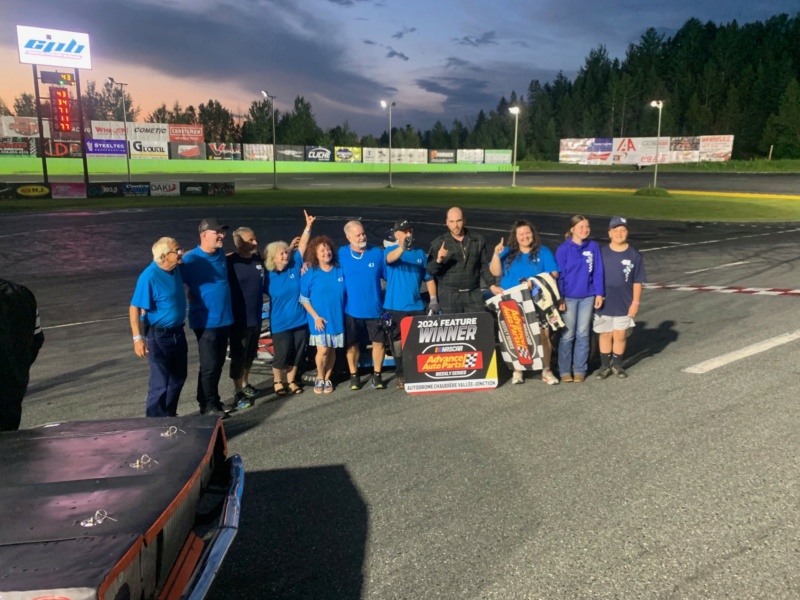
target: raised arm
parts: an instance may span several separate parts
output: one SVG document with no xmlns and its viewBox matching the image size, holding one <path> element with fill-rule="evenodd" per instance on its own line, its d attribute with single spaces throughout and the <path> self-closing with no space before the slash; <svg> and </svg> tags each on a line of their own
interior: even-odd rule
<svg viewBox="0 0 800 600">
<path fill-rule="evenodd" d="M 306 221 L 305 229 L 301 235 L 299 241 L 297 248 L 302 256 L 304 255 L 309 239 L 310 241 L 312 227 L 316 217 L 309 215 L 304 208 L 304 213 Z"/>
</svg>

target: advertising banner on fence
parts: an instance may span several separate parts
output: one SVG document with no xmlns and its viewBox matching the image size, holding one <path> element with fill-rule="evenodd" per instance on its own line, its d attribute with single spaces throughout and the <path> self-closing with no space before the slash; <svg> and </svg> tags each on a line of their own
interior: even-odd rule
<svg viewBox="0 0 800 600">
<path fill-rule="evenodd" d="M 460 165 L 464 163 L 471 164 L 484 164 L 484 149 L 459 149 L 457 152 L 457 161 Z"/>
<path fill-rule="evenodd" d="M 409 394 L 463 391 L 493 390 L 498 384 L 493 319 L 489 313 L 469 313 L 459 315 L 407 317 L 401 323 L 405 377 L 405 389 Z"/>
<path fill-rule="evenodd" d="M 19 199 L 33 198 L 44 199 L 51 198 L 51 191 L 49 184 L 41 183 L 23 183 L 21 184 L 11 184 L 15 186 L 16 197 Z"/>
<path fill-rule="evenodd" d="M 130 142 L 132 159 L 169 159 L 169 143 L 165 141 L 147 141 L 135 140 Z"/>
<path fill-rule="evenodd" d="M 91 139 L 86 141 L 86 146 L 87 156 L 96 157 L 123 157 L 127 154 L 126 143 L 124 140 L 103 140 Z"/>
<path fill-rule="evenodd" d="M 159 183 L 150 183 L 150 196 L 180 196 L 180 186 L 179 182 L 159 182 Z"/>
<path fill-rule="evenodd" d="M 169 142 L 193 142 L 200 143 L 204 142 L 204 133 L 202 125 L 170 124 L 169 126 Z"/>
<path fill-rule="evenodd" d="M 305 150 L 304 146 L 296 145 L 277 145 L 276 148 L 277 161 L 305 161 Z"/>
<path fill-rule="evenodd" d="M 0 183 L 0 200 L 11 199 L 16 198 L 15 184 L 9 183 Z"/>
<path fill-rule="evenodd" d="M 734 140 L 734 135 L 715 135 L 711 136 L 700 136 L 700 142 L 699 147 L 700 159 L 704 161 L 726 161 L 731 159 Z"/>
<path fill-rule="evenodd" d="M 39 131 L 37 119 L 33 117 L 0 116 L 0 138 L 35 137 L 39 137 Z M 49 137 L 49 129 L 45 121 L 45 137 Z"/>
<path fill-rule="evenodd" d="M 503 164 L 512 165 L 512 150 L 490 150 L 486 149 L 484 153 L 484 160 L 485 164 Z"/>
<path fill-rule="evenodd" d="M 112 184 L 113 183 L 94 184 L 90 183 L 87 188 L 87 194 L 89 198 L 112 197 L 122 197 L 123 193 L 122 188 L 124 184 L 120 183 Z"/>
<path fill-rule="evenodd" d="M 26 139 L 22 141 L 14 141 L 6 139 L 8 140 L 0 140 L 0 156 L 4 155 L 25 156 L 34 156 L 37 154 L 36 149 L 36 139 Z"/>
<path fill-rule="evenodd" d="M 309 162 L 331 162 L 333 159 L 333 149 L 328 147 L 310 146 L 305 146 L 305 160 Z"/>
<path fill-rule="evenodd" d="M 389 152 L 388 148 L 363 148 L 363 162 L 369 164 L 388 164 L 389 160 Z"/>
<path fill-rule="evenodd" d="M 20 63 L 91 70 L 91 60 L 89 35 L 85 33 L 40 28 L 17 25 L 17 38 Z"/>
<path fill-rule="evenodd" d="M 242 160 L 241 144 L 223 143 L 208 143 L 208 153 L 207 155 L 209 160 Z"/>
<path fill-rule="evenodd" d="M 208 185 L 208 196 L 233 196 L 235 193 L 235 182 L 210 182 Z"/>
<path fill-rule="evenodd" d="M 137 183 L 125 183 L 121 185 L 122 195 L 126 197 L 145 197 L 149 196 L 150 188 L 150 183 L 135 182 Z"/>
<path fill-rule="evenodd" d="M 362 163 L 362 151 L 361 147 L 344 147 L 338 146 L 334 148 L 334 161 L 337 162 L 358 163 Z"/>
<path fill-rule="evenodd" d="M 180 182 L 180 196 L 208 196 L 208 183 L 202 182 Z"/>
<path fill-rule="evenodd" d="M 87 187 L 85 183 L 69 182 L 62 183 L 51 183 L 52 197 L 53 199 L 87 198 Z"/>
<path fill-rule="evenodd" d="M 91 138 L 95 139 L 112 140 L 125 140 L 125 124 L 121 121 L 99 121 L 91 120 Z"/>
<path fill-rule="evenodd" d="M 434 164 L 452 164 L 456 162 L 456 150 L 437 150 L 433 149 L 429 151 L 429 163 Z"/>
<path fill-rule="evenodd" d="M 414 149 L 392 148 L 392 162 L 400 164 L 427 164 L 428 160 L 428 154 L 426 149 Z"/>
<path fill-rule="evenodd" d="M 244 152 L 244 160 L 267 161 L 272 161 L 273 159 L 272 144 L 243 144 Z"/>
<path fill-rule="evenodd" d="M 155 123 L 137 123 L 128 123 L 128 136 L 129 140 L 168 142 L 170 140 L 169 135 L 169 127 L 167 124 Z"/>
<path fill-rule="evenodd" d="M 63 141 L 45 140 L 44 149 L 45 155 L 49 158 L 79 158 L 83 156 L 80 141 Z"/>
<path fill-rule="evenodd" d="M 169 142 L 170 152 L 170 158 L 174 160 L 206 160 L 206 143 L 189 143 Z"/>
</svg>

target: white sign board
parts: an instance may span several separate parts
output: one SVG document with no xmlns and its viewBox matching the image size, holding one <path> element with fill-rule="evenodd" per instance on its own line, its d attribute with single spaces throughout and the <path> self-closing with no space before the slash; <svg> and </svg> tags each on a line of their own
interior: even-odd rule
<svg viewBox="0 0 800 600">
<path fill-rule="evenodd" d="M 17 25 L 19 63 L 78 69 L 91 69 L 91 61 L 89 39 L 89 34 L 24 26 Z"/>
</svg>

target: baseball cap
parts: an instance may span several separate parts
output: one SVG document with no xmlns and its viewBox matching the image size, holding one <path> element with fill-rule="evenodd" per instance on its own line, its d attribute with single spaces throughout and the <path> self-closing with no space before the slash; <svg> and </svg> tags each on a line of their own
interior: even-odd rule
<svg viewBox="0 0 800 600">
<path fill-rule="evenodd" d="M 414 227 L 408 221 L 404 219 L 395 222 L 395 223 L 392 229 L 393 232 L 401 231 L 405 231 Z"/>
<path fill-rule="evenodd" d="M 199 227 L 199 233 L 210 230 L 217 231 L 221 231 L 228 230 L 229 226 L 225 224 L 220 224 L 216 218 L 212 217 L 210 218 L 206 218 L 201 221 Z"/>
<path fill-rule="evenodd" d="M 627 220 L 625 217 L 615 216 L 610 220 L 609 226 L 609 230 L 613 229 L 617 227 L 622 226 L 628 227 Z"/>
</svg>

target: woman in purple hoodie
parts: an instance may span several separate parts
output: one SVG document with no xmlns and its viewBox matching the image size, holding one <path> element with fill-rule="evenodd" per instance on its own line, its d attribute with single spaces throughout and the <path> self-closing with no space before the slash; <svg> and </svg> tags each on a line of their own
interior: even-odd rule
<svg viewBox="0 0 800 600">
<path fill-rule="evenodd" d="M 558 364 L 562 382 L 583 382 L 586 376 L 589 350 L 589 339 L 593 310 L 602 306 L 604 294 L 604 276 L 601 252 L 597 243 L 588 239 L 590 234 L 589 220 L 584 215 L 574 215 L 570 221 L 570 227 L 565 236 L 566 240 L 556 249 L 556 261 L 562 273 L 557 280 L 562 299 L 559 309 L 562 313 L 566 328 L 562 331 L 558 349 Z"/>
</svg>

